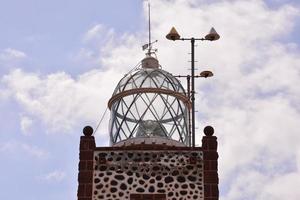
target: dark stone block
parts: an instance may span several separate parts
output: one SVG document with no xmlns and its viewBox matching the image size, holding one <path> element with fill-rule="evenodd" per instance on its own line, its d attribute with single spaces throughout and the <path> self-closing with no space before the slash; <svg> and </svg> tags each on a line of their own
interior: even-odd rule
<svg viewBox="0 0 300 200">
<path fill-rule="evenodd" d="M 107 168 L 107 166 L 103 165 L 102 164 L 99 168 L 100 171 L 105 171 Z"/>
<path fill-rule="evenodd" d="M 118 182 L 114 180 L 113 180 L 109 183 L 113 186 L 119 185 L 118 184 Z"/>
<path fill-rule="evenodd" d="M 129 178 L 128 178 L 127 182 L 128 184 L 132 184 L 133 182 L 133 178 L 131 177 Z"/>
<path fill-rule="evenodd" d="M 187 189 L 188 187 L 188 185 L 187 184 L 183 184 L 181 187 L 184 189 Z"/>
<path fill-rule="evenodd" d="M 100 182 L 100 179 L 99 178 L 95 178 L 94 181 L 95 185 L 96 184 Z"/>
<path fill-rule="evenodd" d="M 183 190 L 179 192 L 181 193 L 179 194 L 183 195 L 187 195 L 187 191 Z"/>
<path fill-rule="evenodd" d="M 177 170 L 175 170 L 172 172 L 172 176 L 175 176 L 179 175 L 179 171 Z"/>
<path fill-rule="evenodd" d="M 100 183 L 101 184 L 96 185 L 96 189 L 100 190 L 101 189 L 102 189 L 104 185 Z"/>
<path fill-rule="evenodd" d="M 195 189 L 195 184 L 191 183 L 189 185 L 191 189 Z"/>
<path fill-rule="evenodd" d="M 185 177 L 183 176 L 178 176 L 177 179 L 178 182 L 182 183 L 186 181 Z"/>
<path fill-rule="evenodd" d="M 155 190 L 156 189 L 152 186 L 149 187 L 149 192 L 153 193 Z"/>
<path fill-rule="evenodd" d="M 123 183 L 120 185 L 120 187 L 122 190 L 126 190 L 127 189 L 127 185 Z"/>
<path fill-rule="evenodd" d="M 167 176 L 166 178 L 165 176 L 164 182 L 166 183 L 170 183 L 174 181 L 173 177 L 169 176 Z"/>
<path fill-rule="evenodd" d="M 189 181 L 194 182 L 196 181 L 196 177 L 194 176 L 189 176 L 187 177 Z"/>
<path fill-rule="evenodd" d="M 145 191 L 143 188 L 137 188 L 136 191 L 141 193 Z"/>
<path fill-rule="evenodd" d="M 157 187 L 161 188 L 165 185 L 163 183 L 159 182 L 157 183 Z"/>
<path fill-rule="evenodd" d="M 158 189 L 157 192 L 161 193 L 165 193 L 166 191 L 163 189 Z"/>
<path fill-rule="evenodd" d="M 189 160 L 190 164 L 196 164 L 197 162 L 197 158 L 195 157 L 190 157 Z"/>
<path fill-rule="evenodd" d="M 113 187 L 111 187 L 110 190 L 111 193 L 113 193 L 117 192 L 117 188 Z"/>
<path fill-rule="evenodd" d="M 115 178 L 118 180 L 124 180 L 126 178 L 122 175 L 115 175 Z"/>
<path fill-rule="evenodd" d="M 150 177 L 148 175 L 144 174 L 143 175 L 143 179 L 148 180 Z"/>
<path fill-rule="evenodd" d="M 99 164 L 106 164 L 106 158 L 104 157 L 99 157 L 99 162 L 98 160 Z"/>
<path fill-rule="evenodd" d="M 97 155 L 100 157 L 105 158 L 107 154 L 108 153 L 102 152 Z"/>
</svg>

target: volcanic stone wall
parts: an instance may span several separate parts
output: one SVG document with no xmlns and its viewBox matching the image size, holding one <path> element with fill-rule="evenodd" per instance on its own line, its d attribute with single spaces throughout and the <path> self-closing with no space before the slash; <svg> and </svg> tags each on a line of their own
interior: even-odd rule
<svg viewBox="0 0 300 200">
<path fill-rule="evenodd" d="M 165 194 L 167 200 L 191 200 L 195 199 L 200 200 L 204 200 L 203 171 L 203 152 L 199 150 L 118 150 L 114 151 L 102 150 L 95 150 L 94 153 L 93 191 L 92 200 L 128 200 L 135 195 L 144 194 L 152 194 L 156 195 Z"/>
</svg>

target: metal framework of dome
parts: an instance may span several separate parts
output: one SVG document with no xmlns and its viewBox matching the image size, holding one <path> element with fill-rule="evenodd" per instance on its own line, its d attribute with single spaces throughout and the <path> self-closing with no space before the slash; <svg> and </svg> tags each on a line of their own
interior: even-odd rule
<svg viewBox="0 0 300 200">
<path fill-rule="evenodd" d="M 189 145 L 188 118 L 188 110 L 190 106 L 190 102 L 186 95 L 185 91 L 179 80 L 166 71 L 159 68 L 158 62 L 155 58 L 148 56 L 142 61 L 142 65 L 132 72 L 124 76 L 119 82 L 111 98 L 108 103 L 109 108 L 111 109 L 110 130 L 110 136 L 111 144 L 113 145 L 119 142 L 133 138 L 145 138 L 154 137 L 177 141 L 187 146 Z"/>
</svg>

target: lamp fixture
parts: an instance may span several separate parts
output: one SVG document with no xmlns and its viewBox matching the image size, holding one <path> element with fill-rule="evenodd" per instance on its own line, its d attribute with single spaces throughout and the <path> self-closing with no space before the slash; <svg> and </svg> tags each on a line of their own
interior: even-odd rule
<svg viewBox="0 0 300 200">
<path fill-rule="evenodd" d="M 214 74 L 210 71 L 203 71 L 200 73 L 200 77 L 209 78 L 207 77 L 212 77 L 213 75 Z"/>
<path fill-rule="evenodd" d="M 167 39 L 175 41 L 175 40 L 179 40 L 180 38 L 180 36 L 175 28 L 176 27 L 172 27 L 170 31 L 166 36 Z"/>
<path fill-rule="evenodd" d="M 180 77 L 186 77 L 188 82 L 188 89 L 189 91 L 189 84 L 190 84 L 192 89 L 188 92 L 188 96 L 191 101 L 192 105 L 191 111 L 190 112 L 192 116 L 191 117 L 191 128 L 189 132 L 190 136 L 192 140 L 191 145 L 193 147 L 195 147 L 195 84 L 194 82 L 195 78 L 202 77 L 207 78 L 213 76 L 213 73 L 210 71 L 204 71 L 199 74 L 201 75 L 195 75 L 195 59 L 194 61 L 195 55 L 195 41 L 199 40 L 203 41 L 206 40 L 210 41 L 214 41 L 219 40 L 220 36 L 213 27 L 212 27 L 207 35 L 203 38 L 193 38 L 195 37 L 187 38 L 182 38 L 174 27 L 172 27 L 170 31 L 166 36 L 167 39 L 172 41 L 179 40 L 189 40 L 191 43 L 191 75 L 185 76 L 177 76 Z M 191 79 L 191 84 L 189 83 Z"/>
<path fill-rule="evenodd" d="M 205 37 L 206 40 L 213 41 L 217 40 L 221 37 L 220 36 L 213 27 L 212 27 L 210 31 Z"/>
</svg>

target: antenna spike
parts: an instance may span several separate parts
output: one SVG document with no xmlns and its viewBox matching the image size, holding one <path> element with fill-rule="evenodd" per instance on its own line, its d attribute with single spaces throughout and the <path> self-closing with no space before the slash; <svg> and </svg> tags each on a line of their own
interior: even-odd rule
<svg viewBox="0 0 300 200">
<path fill-rule="evenodd" d="M 148 0 L 148 34 L 149 38 L 148 49 L 148 53 L 150 56 L 151 52 L 151 11 L 150 0 Z"/>
<path fill-rule="evenodd" d="M 151 15 L 151 10 L 149 9 L 151 9 L 150 5 L 150 1 L 148 1 L 148 11 L 149 19 L 148 17 L 149 23 L 148 21 L 149 29 L 149 46 L 151 43 L 151 18 L 149 17 L 151 17 L 150 13 Z"/>
<path fill-rule="evenodd" d="M 152 49 L 152 44 L 156 43 L 159 40 L 152 41 L 151 36 L 151 9 L 150 0 L 146 1 L 148 2 L 148 43 L 143 45 L 142 48 L 144 50 L 148 49 L 147 50 L 146 56 L 147 54 L 147 56 L 151 56 L 151 54 L 155 54 L 156 50 L 157 51 L 156 49 Z"/>
</svg>

